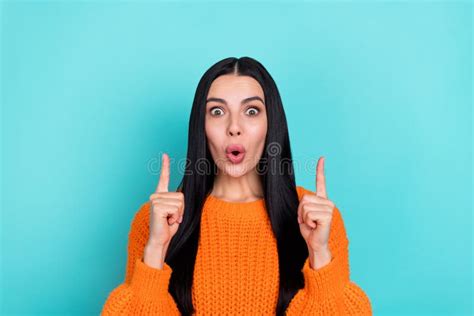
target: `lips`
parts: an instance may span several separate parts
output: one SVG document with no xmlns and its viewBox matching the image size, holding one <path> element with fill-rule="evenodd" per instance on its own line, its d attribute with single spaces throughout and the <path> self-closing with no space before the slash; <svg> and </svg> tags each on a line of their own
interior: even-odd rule
<svg viewBox="0 0 474 316">
<path fill-rule="evenodd" d="M 245 156 L 245 149 L 243 145 L 239 144 L 232 144 L 226 147 L 226 156 L 232 163 L 236 164 L 242 162 Z"/>
<path fill-rule="evenodd" d="M 230 153 L 234 152 L 245 153 L 245 149 L 243 145 L 239 144 L 232 144 L 226 147 L 226 153 Z"/>
</svg>

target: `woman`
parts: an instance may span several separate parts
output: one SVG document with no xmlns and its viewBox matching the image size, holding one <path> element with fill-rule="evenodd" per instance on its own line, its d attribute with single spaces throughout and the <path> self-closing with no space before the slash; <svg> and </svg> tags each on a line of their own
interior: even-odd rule
<svg viewBox="0 0 474 316">
<path fill-rule="evenodd" d="M 103 308 L 102 315 L 187 315 L 198 314 L 286 315 L 372 315 L 370 302 L 364 291 L 349 279 L 348 242 L 342 217 L 334 203 L 327 197 L 324 174 L 324 157 L 318 160 L 315 193 L 295 184 L 287 123 L 277 86 L 268 72 L 258 61 L 248 57 L 223 59 L 206 71 L 198 84 L 190 117 L 186 172 L 176 192 L 169 192 L 169 157 L 165 153 L 162 157 L 162 169 L 157 189 L 142 206 L 133 219 L 129 236 L 127 268 L 124 282 L 111 292 Z"/>
</svg>

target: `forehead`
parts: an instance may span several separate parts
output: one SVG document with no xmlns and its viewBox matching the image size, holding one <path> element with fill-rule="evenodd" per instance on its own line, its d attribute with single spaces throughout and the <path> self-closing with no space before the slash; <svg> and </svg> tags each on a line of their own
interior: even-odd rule
<svg viewBox="0 0 474 316">
<path fill-rule="evenodd" d="M 253 78 L 249 76 L 238 76 L 233 74 L 231 75 L 224 75 L 220 76 L 213 81 L 211 85 L 209 90 L 208 97 L 213 97 L 222 98 L 230 100 L 234 99 L 239 101 L 242 99 L 253 96 L 259 96 L 264 100 L 264 94 L 263 90 L 258 81 Z"/>
</svg>

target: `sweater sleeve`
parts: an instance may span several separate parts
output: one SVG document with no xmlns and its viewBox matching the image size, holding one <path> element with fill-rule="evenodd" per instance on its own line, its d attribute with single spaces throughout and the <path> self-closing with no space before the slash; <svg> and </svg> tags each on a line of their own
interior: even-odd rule
<svg viewBox="0 0 474 316">
<path fill-rule="evenodd" d="M 312 269 L 308 258 L 305 262 L 302 271 L 304 277 L 305 285 L 293 298 L 287 310 L 287 315 L 363 315 L 372 316 L 372 310 L 369 298 L 357 284 L 350 280 L 350 276 L 348 250 L 349 240 L 348 240 L 342 216 L 338 208 L 334 208 L 329 243 L 329 247 L 332 257 L 330 262 L 324 266 L 318 269 Z M 309 191 L 299 186 L 298 192 L 300 196 Z"/>
<path fill-rule="evenodd" d="M 128 240 L 128 252 L 125 279 L 123 283 L 119 285 L 110 292 L 106 301 L 103 306 L 101 315 L 180 315 L 179 311 L 172 296 L 168 291 L 169 280 L 173 269 L 165 262 L 162 270 L 146 265 L 143 261 L 144 248 L 148 239 L 149 229 L 149 201 L 141 206 L 140 210 L 136 214 L 132 222 Z"/>
</svg>

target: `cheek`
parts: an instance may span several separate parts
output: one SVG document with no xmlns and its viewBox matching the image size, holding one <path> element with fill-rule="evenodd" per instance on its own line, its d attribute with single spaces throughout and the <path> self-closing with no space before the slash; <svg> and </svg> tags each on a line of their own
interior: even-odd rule
<svg viewBox="0 0 474 316">
<path fill-rule="evenodd" d="M 251 135 L 251 139 L 252 141 L 257 154 L 261 154 L 262 151 L 264 146 L 267 133 L 267 125 L 266 120 L 261 122 L 257 124 L 252 124 L 249 128 L 249 134 Z"/>
<path fill-rule="evenodd" d="M 222 133 L 221 129 L 218 125 L 214 124 L 206 124 L 205 127 L 205 131 L 209 149 L 211 153 L 214 158 L 219 154 L 219 149 L 221 145 L 223 142 L 222 137 Z"/>
<path fill-rule="evenodd" d="M 253 123 L 248 125 L 248 130 L 254 140 L 258 142 L 264 141 L 267 133 L 267 124 L 266 120 L 261 120 L 263 121 Z"/>
<path fill-rule="evenodd" d="M 205 125 L 205 132 L 206 136 L 208 139 L 208 141 L 212 143 L 216 138 L 218 134 L 218 128 L 216 128 L 216 125 L 211 123 L 206 120 Z"/>
</svg>

